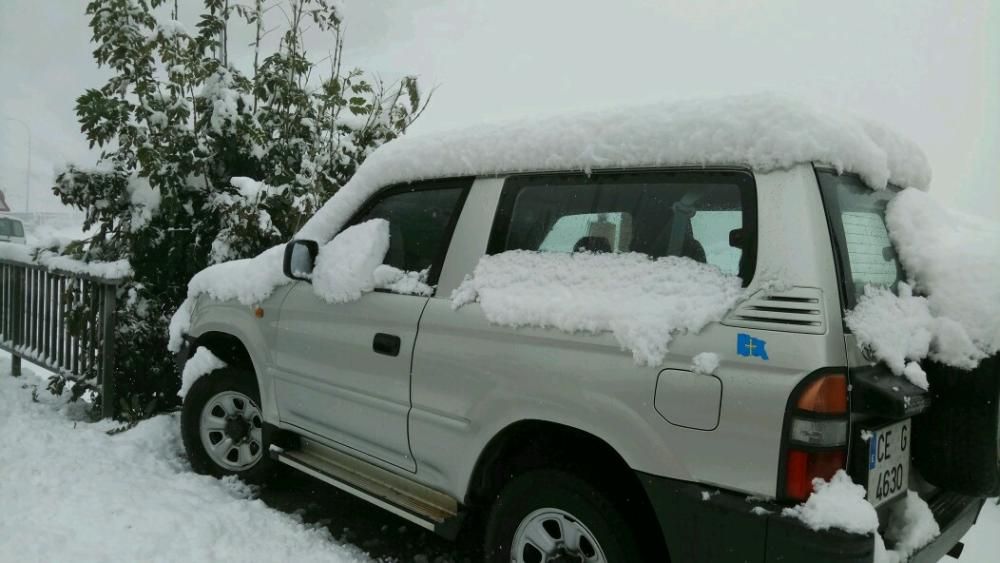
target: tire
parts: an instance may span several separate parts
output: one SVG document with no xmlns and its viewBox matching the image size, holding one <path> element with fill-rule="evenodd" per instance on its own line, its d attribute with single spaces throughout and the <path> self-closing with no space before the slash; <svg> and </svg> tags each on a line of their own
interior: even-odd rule
<svg viewBox="0 0 1000 563">
<path fill-rule="evenodd" d="M 925 366 L 928 376 L 932 401 L 928 411 L 914 418 L 914 436 L 913 459 L 923 478 L 940 488 L 970 496 L 994 496 L 1000 493 L 1000 394 L 1000 354 L 982 361 L 976 370 L 966 371 L 934 363 Z"/>
<path fill-rule="evenodd" d="M 220 477 L 235 475 L 247 483 L 262 484 L 268 481 L 277 470 L 277 463 L 268 456 L 260 407 L 260 395 L 253 375 L 239 368 L 228 366 L 205 375 L 194 382 L 184 399 L 181 416 L 181 435 L 190 464 L 197 473 Z M 214 454 L 208 447 L 214 443 L 219 447 Z M 226 423 L 220 426 L 215 419 L 221 419 Z M 226 439 L 230 440 L 230 446 L 224 445 Z"/>
<path fill-rule="evenodd" d="M 634 530 L 610 496 L 588 482 L 570 473 L 556 470 L 533 470 L 516 477 L 503 488 L 492 508 L 487 521 L 484 548 L 485 561 L 493 563 L 527 562 L 534 563 L 548 560 L 562 554 L 565 560 L 600 561 L 607 563 L 627 563 L 644 560 Z M 536 544 L 548 544 L 549 549 L 545 558 Z M 546 541 L 528 541 L 530 538 L 541 538 Z M 583 538 L 575 542 L 572 538 L 577 537 Z M 598 553 L 604 557 L 595 558 Z"/>
</svg>

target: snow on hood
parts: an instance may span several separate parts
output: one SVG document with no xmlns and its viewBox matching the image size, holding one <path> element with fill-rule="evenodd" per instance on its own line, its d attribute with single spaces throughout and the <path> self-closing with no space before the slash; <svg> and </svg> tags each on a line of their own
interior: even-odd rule
<svg viewBox="0 0 1000 563">
<path fill-rule="evenodd" d="M 377 190 L 388 185 L 424 179 L 534 171 L 671 166 L 745 165 L 761 172 L 791 167 L 799 163 L 817 162 L 860 175 L 872 188 L 884 188 L 888 183 L 927 189 L 932 174 L 925 155 L 914 143 L 877 124 L 848 115 L 826 111 L 805 103 L 774 95 L 753 95 L 715 99 L 662 103 L 521 120 L 498 124 L 484 124 L 450 132 L 418 135 L 407 134 L 382 146 L 366 159 L 353 177 L 304 226 L 295 238 L 326 242 L 339 230 L 357 207 Z"/>
</svg>

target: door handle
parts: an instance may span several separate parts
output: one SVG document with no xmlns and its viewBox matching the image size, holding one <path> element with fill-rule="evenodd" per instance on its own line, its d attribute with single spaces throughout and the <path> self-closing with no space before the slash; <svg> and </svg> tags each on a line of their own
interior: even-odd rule
<svg viewBox="0 0 1000 563">
<path fill-rule="evenodd" d="M 401 340 L 399 336 L 382 333 L 376 333 L 373 340 L 373 351 L 376 353 L 394 357 L 399 355 L 401 344 Z"/>
</svg>

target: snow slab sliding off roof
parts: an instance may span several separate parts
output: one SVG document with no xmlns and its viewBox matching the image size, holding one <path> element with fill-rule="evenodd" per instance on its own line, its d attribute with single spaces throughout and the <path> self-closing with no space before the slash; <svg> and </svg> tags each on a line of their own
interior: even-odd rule
<svg viewBox="0 0 1000 563">
<path fill-rule="evenodd" d="M 382 146 L 367 158 L 351 180 L 305 225 L 296 238 L 327 242 L 343 225 L 355 209 L 374 192 L 386 185 L 433 178 L 558 170 L 589 170 L 606 168 L 731 165 L 747 166 L 762 172 L 813 162 L 831 165 L 841 171 L 857 173 L 873 188 L 883 188 L 889 183 L 926 190 L 932 177 L 928 160 L 916 144 L 879 125 L 853 116 L 826 111 L 802 102 L 771 95 L 755 95 L 706 100 L 682 101 L 529 119 L 499 124 L 485 124 L 445 133 L 405 135 Z"/>
</svg>

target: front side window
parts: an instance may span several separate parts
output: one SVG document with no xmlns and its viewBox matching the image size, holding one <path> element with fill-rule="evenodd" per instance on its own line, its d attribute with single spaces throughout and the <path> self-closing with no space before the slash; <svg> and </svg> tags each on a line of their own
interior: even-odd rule
<svg viewBox="0 0 1000 563">
<path fill-rule="evenodd" d="M 353 225 L 378 218 L 388 221 L 390 230 L 389 249 L 384 260 L 385 264 L 406 272 L 426 272 L 427 283 L 433 285 L 436 281 L 453 228 L 467 189 L 470 184 L 469 180 L 455 180 L 402 188 L 393 188 L 380 195 L 348 224 Z"/>
<path fill-rule="evenodd" d="M 507 179 L 490 245 L 490 254 L 516 249 L 549 252 L 637 252 L 656 258 L 672 255 L 685 257 L 715 266 L 725 273 L 740 276 L 746 284 L 752 276 L 756 252 L 755 194 L 752 176 L 745 172 L 727 171 L 613 173 L 519 176 Z"/>
<path fill-rule="evenodd" d="M 865 285 L 885 287 L 895 291 L 899 281 L 903 280 L 903 272 L 891 242 L 885 220 L 886 206 L 899 189 L 872 190 L 865 185 L 859 177 L 851 175 L 839 175 L 831 171 L 821 170 L 817 172 L 830 227 L 836 247 L 844 294 L 846 308 L 852 308 L 864 292 Z"/>
</svg>

